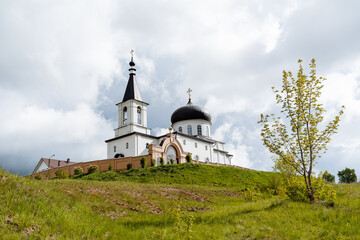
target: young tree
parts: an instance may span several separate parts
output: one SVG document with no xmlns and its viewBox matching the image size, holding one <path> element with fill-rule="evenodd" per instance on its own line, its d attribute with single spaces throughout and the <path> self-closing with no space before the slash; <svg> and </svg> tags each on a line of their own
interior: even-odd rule
<svg viewBox="0 0 360 240">
<path fill-rule="evenodd" d="M 340 171 L 338 171 L 339 182 L 342 183 L 350 183 L 355 182 L 357 181 L 357 177 L 355 173 L 355 169 L 353 169 L 345 168 L 344 170 Z"/>
<path fill-rule="evenodd" d="M 333 183 L 335 183 L 335 176 L 331 174 L 326 170 L 323 174 L 322 177 L 324 179 L 328 182 Z"/>
<path fill-rule="evenodd" d="M 291 72 L 283 71 L 282 91 L 277 90 L 273 87 L 274 92 L 276 95 L 276 103 L 281 105 L 282 109 L 280 113 L 284 114 L 285 118 L 275 117 L 275 114 L 267 115 L 261 114 L 261 118 L 259 122 L 262 126 L 261 135 L 264 144 L 270 151 L 278 156 L 278 161 L 282 164 L 293 170 L 296 174 L 303 176 L 310 202 L 314 202 L 314 190 L 311 179 L 313 166 L 316 164 L 322 153 L 326 152 L 326 146 L 330 141 L 330 135 L 336 133 L 339 125 L 340 117 L 343 113 L 343 106 L 338 115 L 331 121 L 324 126 L 323 130 L 319 129 L 324 117 L 325 108 L 318 102 L 323 86 L 323 82 L 327 79 L 316 76 L 316 66 L 315 59 L 312 59 L 310 66 L 310 76 L 306 76 L 303 72 L 303 68 L 301 64 L 302 60 L 298 60 L 299 66 L 299 70 L 295 78 Z"/>
</svg>

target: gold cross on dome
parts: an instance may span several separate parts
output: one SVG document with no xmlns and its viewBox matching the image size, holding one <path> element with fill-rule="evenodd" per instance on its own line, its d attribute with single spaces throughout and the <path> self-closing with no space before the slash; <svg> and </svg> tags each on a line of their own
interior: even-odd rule
<svg viewBox="0 0 360 240">
<path fill-rule="evenodd" d="M 187 92 L 189 96 L 189 100 L 191 100 L 191 94 L 192 90 L 189 88 L 187 91 Z"/>
<path fill-rule="evenodd" d="M 131 58 L 133 58 L 134 50 L 132 48 L 130 52 L 131 54 Z"/>
</svg>

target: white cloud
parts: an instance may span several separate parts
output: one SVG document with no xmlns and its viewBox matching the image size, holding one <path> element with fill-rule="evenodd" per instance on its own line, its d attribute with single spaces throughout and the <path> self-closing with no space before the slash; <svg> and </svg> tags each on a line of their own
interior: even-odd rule
<svg viewBox="0 0 360 240">
<path fill-rule="evenodd" d="M 28 157 L 36 160 L 42 156 L 42 148 L 56 148 L 56 152 L 66 152 L 70 149 L 77 158 L 91 160 L 105 154 L 106 146 L 103 141 L 113 135 L 106 116 L 115 122 L 116 108 L 111 104 L 121 99 L 127 78 L 129 51 L 134 47 L 138 82 L 145 101 L 149 102 L 149 123 L 157 134 L 167 133 L 171 112 L 187 102 L 186 89 L 193 88 L 193 103 L 207 107 L 213 117 L 214 138 L 226 142 L 229 151 L 244 161 L 239 163 L 258 169 L 271 169 L 271 161 L 259 138 L 256 124 L 259 113 L 275 111 L 274 100 L 270 87 L 281 84 L 281 70 L 297 69 L 296 59 L 303 58 L 305 63 L 313 57 L 318 59 L 319 72 L 325 72 L 328 79 L 323 96 L 330 117 L 343 104 L 347 107 L 340 130 L 327 154 L 329 165 L 335 168 L 343 167 L 342 162 L 351 162 L 355 166 L 360 167 L 354 160 L 356 156 L 359 111 L 360 51 L 358 50 L 359 34 L 353 31 L 360 25 L 358 2 L 316 1 L 189 1 L 168 2 L 160 1 L 82 1 L 51 2 L 43 1 L 5 2 L 0 10 L 0 31 L 2 35 L 0 46 L 0 130 L 0 154 L 20 158 L 19 148 L 39 149 Z M 47 150 L 43 153 L 51 155 L 53 151 Z M 335 154 L 342 151 L 342 157 Z"/>
</svg>

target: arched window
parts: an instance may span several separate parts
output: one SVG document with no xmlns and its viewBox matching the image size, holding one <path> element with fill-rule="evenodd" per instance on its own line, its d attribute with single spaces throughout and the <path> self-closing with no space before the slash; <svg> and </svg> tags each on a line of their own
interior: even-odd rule
<svg viewBox="0 0 360 240">
<path fill-rule="evenodd" d="M 123 110 L 123 124 L 126 124 L 127 122 L 127 107 L 124 107 Z"/>
<path fill-rule="evenodd" d="M 149 147 L 149 143 L 146 143 L 146 149 L 150 148 Z"/>
<path fill-rule="evenodd" d="M 197 143 L 195 141 L 195 148 L 197 148 Z"/>
<path fill-rule="evenodd" d="M 114 151 L 115 153 L 116 151 L 116 146 L 113 147 Z"/>
<path fill-rule="evenodd" d="M 184 138 L 183 142 L 183 145 L 186 145 L 186 140 Z"/>
<path fill-rule="evenodd" d="M 178 131 L 181 133 L 182 133 L 182 127 L 179 127 Z"/>
<path fill-rule="evenodd" d="M 190 125 L 188 125 L 187 128 L 188 135 L 192 135 L 192 126 Z"/>
<path fill-rule="evenodd" d="M 141 109 L 140 105 L 137 109 L 137 123 L 140 124 L 141 124 Z"/>
<path fill-rule="evenodd" d="M 202 129 L 201 125 L 197 125 L 197 135 L 200 136 L 202 135 Z"/>
<path fill-rule="evenodd" d="M 206 126 L 206 136 L 209 136 L 209 126 Z"/>
<path fill-rule="evenodd" d="M 129 147 L 129 143 L 126 143 L 126 149 L 130 148 Z"/>
</svg>

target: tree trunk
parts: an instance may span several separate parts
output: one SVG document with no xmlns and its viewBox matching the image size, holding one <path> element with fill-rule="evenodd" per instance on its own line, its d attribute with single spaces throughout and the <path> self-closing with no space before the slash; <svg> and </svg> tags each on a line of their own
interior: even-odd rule
<svg viewBox="0 0 360 240">
<path fill-rule="evenodd" d="M 311 179 L 311 175 L 310 174 L 307 176 L 308 180 L 308 194 L 310 202 L 310 203 L 314 203 L 315 201 L 314 195 L 314 191 L 312 185 Z"/>
</svg>

